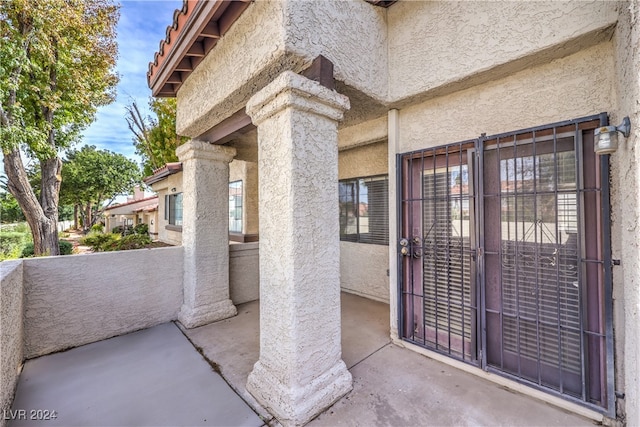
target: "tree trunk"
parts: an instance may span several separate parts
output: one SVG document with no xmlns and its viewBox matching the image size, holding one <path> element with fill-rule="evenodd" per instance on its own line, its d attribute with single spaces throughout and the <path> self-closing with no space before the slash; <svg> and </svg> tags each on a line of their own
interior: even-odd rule
<svg viewBox="0 0 640 427">
<path fill-rule="evenodd" d="M 86 212 L 85 219 L 86 217 L 85 226 L 86 229 L 90 229 L 93 224 L 92 217 L 91 203 L 87 203 L 86 210 Z"/>
<path fill-rule="evenodd" d="M 79 225 L 78 218 L 78 205 L 76 204 L 74 204 L 74 229 L 77 230 Z"/>
<path fill-rule="evenodd" d="M 31 229 L 34 245 L 34 254 L 39 255 L 59 255 L 59 248 L 57 228 L 58 211 L 57 206 L 57 193 L 52 195 L 52 191 L 58 188 L 45 188 L 52 181 L 44 178 L 46 171 L 50 169 L 52 164 L 59 164 L 60 160 L 56 158 L 42 162 L 50 164 L 48 168 L 42 168 L 43 176 L 41 206 L 30 184 L 18 148 L 4 154 L 4 164 L 5 172 L 8 178 L 8 188 L 10 192 L 16 199 Z M 55 173 L 52 180 L 57 181 Z"/>
</svg>

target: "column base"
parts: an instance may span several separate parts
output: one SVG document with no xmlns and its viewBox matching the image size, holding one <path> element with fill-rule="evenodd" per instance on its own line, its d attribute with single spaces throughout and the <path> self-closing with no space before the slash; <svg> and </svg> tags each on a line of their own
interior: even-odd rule
<svg viewBox="0 0 640 427">
<path fill-rule="evenodd" d="M 211 304 L 195 307 L 195 308 L 184 305 L 183 304 L 178 315 L 179 322 L 188 329 L 190 329 L 210 323 L 232 317 L 237 314 L 237 309 L 231 300 L 228 299 Z"/>
<path fill-rule="evenodd" d="M 246 389 L 284 426 L 299 426 L 304 425 L 349 392 L 352 388 L 352 376 L 341 359 L 334 366 L 317 377 L 310 383 L 300 386 L 287 386 L 279 380 L 280 376 L 275 375 L 258 360 L 248 378 Z"/>
</svg>

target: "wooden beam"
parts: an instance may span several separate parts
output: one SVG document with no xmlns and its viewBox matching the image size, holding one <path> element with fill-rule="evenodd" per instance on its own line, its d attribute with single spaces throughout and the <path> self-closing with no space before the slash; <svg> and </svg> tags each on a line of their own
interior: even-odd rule
<svg viewBox="0 0 640 427">
<path fill-rule="evenodd" d="M 181 77 L 181 73 L 177 71 L 173 73 L 172 73 L 170 77 L 167 79 L 167 83 L 176 84 L 180 84 L 183 82 Z"/>
<path fill-rule="evenodd" d="M 335 85 L 333 63 L 323 56 L 321 55 L 315 58 L 309 67 L 300 73 L 311 80 L 319 82 L 321 85 L 335 91 Z"/>
<path fill-rule="evenodd" d="M 221 144 L 223 139 L 236 132 L 248 130 L 255 127 L 252 123 L 251 118 L 246 113 L 244 108 L 243 108 L 213 127 L 208 131 L 198 137 L 198 139 L 209 142 L 213 144 Z"/>
<path fill-rule="evenodd" d="M 175 68 L 175 71 L 187 72 L 191 72 L 194 68 L 191 61 L 189 57 L 184 57 L 178 64 Z"/>
<path fill-rule="evenodd" d="M 196 41 L 186 53 L 185 55 L 187 56 L 198 57 L 204 57 L 205 54 L 204 49 L 203 43 L 199 42 Z"/>
<path fill-rule="evenodd" d="M 209 38 L 219 38 L 221 37 L 217 21 L 210 21 L 205 27 L 200 34 L 201 36 Z"/>
</svg>

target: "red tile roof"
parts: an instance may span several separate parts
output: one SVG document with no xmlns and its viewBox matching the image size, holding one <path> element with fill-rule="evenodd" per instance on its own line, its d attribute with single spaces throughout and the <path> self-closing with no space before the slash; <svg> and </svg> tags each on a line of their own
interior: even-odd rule
<svg viewBox="0 0 640 427">
<path fill-rule="evenodd" d="M 166 177 L 179 172 L 182 171 L 182 162 L 171 162 L 173 163 L 168 163 L 154 171 L 153 175 L 150 176 L 143 179 L 147 186 L 160 181 Z"/>
</svg>

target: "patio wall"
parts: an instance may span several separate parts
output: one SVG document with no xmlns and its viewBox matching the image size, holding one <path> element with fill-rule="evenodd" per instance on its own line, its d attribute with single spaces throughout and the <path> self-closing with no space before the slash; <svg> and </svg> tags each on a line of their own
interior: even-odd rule
<svg viewBox="0 0 640 427">
<path fill-rule="evenodd" d="M 3 413 L 10 409 L 23 358 L 22 344 L 23 336 L 22 314 L 23 298 L 22 288 L 23 274 L 23 265 L 21 261 L 5 261 L 0 264 L 0 393 L 0 409 Z M 5 425 L 6 421 L 1 417 L 0 425 Z"/>
<path fill-rule="evenodd" d="M 33 258 L 24 260 L 24 358 L 30 358 L 116 336 L 176 319 L 183 299 L 183 251 L 182 247 L 172 247 L 60 257 Z"/>
<path fill-rule="evenodd" d="M 230 296 L 232 301 L 236 305 L 259 299 L 259 242 L 246 243 L 230 244 L 229 251 L 230 263 L 229 270 Z"/>
</svg>

